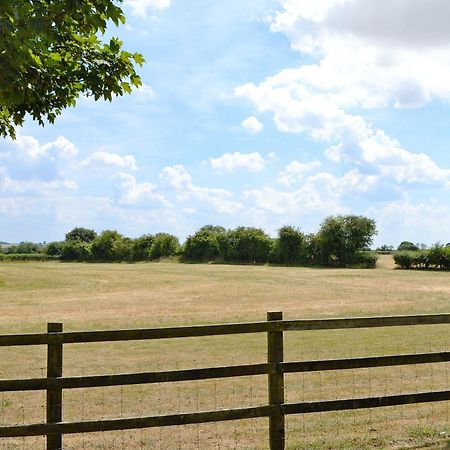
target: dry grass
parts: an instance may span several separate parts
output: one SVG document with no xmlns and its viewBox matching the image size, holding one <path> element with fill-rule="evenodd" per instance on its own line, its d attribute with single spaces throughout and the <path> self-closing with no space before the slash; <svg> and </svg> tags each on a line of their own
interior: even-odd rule
<svg viewBox="0 0 450 450">
<path fill-rule="evenodd" d="M 256 266 L 156 264 L 68 264 L 48 263 L 0 264 L 0 333 L 44 332 L 46 322 L 63 321 L 66 330 L 109 329 L 264 320 L 267 310 L 283 310 L 285 318 L 326 317 L 450 312 L 450 275 L 446 273 L 393 271 L 392 257 L 382 256 L 378 270 L 315 269 Z M 446 403 L 365 411 L 321 414 L 288 418 L 287 440 L 289 449 L 313 449 L 410 448 L 442 442 L 450 432 L 448 421 L 449 407 Z M 266 377 L 244 377 L 240 379 L 70 391 L 65 393 L 65 420 L 80 420 L 257 405 L 266 403 Z M 261 362 L 265 361 L 265 336 L 249 335 L 162 341 L 65 346 L 65 375 L 129 372 Z M 380 354 L 449 349 L 449 326 L 292 333 L 286 334 L 286 360 Z M 296 401 L 448 388 L 448 363 L 415 367 L 362 370 L 286 376 L 287 401 Z M 75 449 L 220 448 L 267 448 L 267 420 L 248 421 L 121 433 L 105 433 L 65 438 L 66 447 Z M 2 378 L 41 376 L 45 373 L 45 348 L 1 349 L 0 370 Z M 44 393 L 26 394 L 0 395 L 0 423 L 16 423 L 43 420 Z M 0 442 L 0 448 L 43 448 L 43 440 Z"/>
</svg>

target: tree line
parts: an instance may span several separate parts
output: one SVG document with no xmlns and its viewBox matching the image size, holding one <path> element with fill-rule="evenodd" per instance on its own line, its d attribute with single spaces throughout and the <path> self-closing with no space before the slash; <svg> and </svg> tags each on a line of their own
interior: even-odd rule
<svg viewBox="0 0 450 450">
<path fill-rule="evenodd" d="M 62 261 L 97 262 L 122 262 L 154 261 L 164 258 L 172 258 L 184 263 L 208 263 L 263 264 L 267 263 L 285 265 L 347 267 L 352 266 L 375 267 L 377 256 L 367 251 L 376 233 L 376 226 L 373 219 L 355 215 L 328 216 L 322 223 L 317 233 L 304 233 L 298 227 L 286 225 L 279 229 L 276 238 L 272 238 L 260 228 L 239 226 L 233 229 L 227 229 L 221 226 L 205 225 L 188 237 L 182 246 L 177 237 L 168 233 L 147 234 L 134 239 L 125 236 L 114 230 L 106 230 L 98 234 L 93 230 L 81 227 L 76 227 L 65 235 L 65 240 L 60 242 L 52 242 L 27 253 L 36 255 L 32 259 L 38 259 L 38 253 L 51 259 L 58 259 Z M 30 243 L 21 243 L 22 247 L 31 248 Z"/>
</svg>

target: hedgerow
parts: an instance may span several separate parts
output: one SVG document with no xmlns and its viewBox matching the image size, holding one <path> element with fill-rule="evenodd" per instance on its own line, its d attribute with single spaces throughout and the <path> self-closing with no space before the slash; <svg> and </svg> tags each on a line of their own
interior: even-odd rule
<svg viewBox="0 0 450 450">
<path fill-rule="evenodd" d="M 430 250 L 410 251 L 401 251 L 394 253 L 394 260 L 396 265 L 403 269 L 422 269 L 445 270 L 450 270 L 450 247 L 445 247 L 436 243 Z"/>
</svg>

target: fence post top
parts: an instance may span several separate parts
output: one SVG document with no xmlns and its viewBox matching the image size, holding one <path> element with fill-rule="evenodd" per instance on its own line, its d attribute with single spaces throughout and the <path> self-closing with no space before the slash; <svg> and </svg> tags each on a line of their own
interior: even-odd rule
<svg viewBox="0 0 450 450">
<path fill-rule="evenodd" d="M 48 323 L 47 324 L 47 332 L 51 333 L 58 332 L 62 332 L 63 330 L 63 323 L 59 322 L 50 322 Z"/>
<path fill-rule="evenodd" d="M 283 319 L 283 312 L 281 311 L 270 311 L 272 312 L 267 312 L 267 319 L 268 321 L 281 320 Z"/>
</svg>

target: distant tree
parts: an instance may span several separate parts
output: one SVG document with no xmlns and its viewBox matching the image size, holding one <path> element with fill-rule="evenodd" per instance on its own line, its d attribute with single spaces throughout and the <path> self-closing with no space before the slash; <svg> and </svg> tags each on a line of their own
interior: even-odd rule
<svg viewBox="0 0 450 450">
<path fill-rule="evenodd" d="M 42 252 L 43 248 L 43 246 L 35 243 L 29 242 L 20 242 L 19 244 L 7 247 L 5 250 L 5 253 L 14 254 L 31 254 L 38 253 Z"/>
<path fill-rule="evenodd" d="M 391 245 L 382 245 L 378 247 L 377 247 L 375 251 L 380 252 L 390 252 L 394 250 L 393 246 Z"/>
<path fill-rule="evenodd" d="M 127 237 L 122 236 L 120 239 L 116 239 L 113 243 L 112 248 L 113 261 L 131 261 L 133 258 L 133 240 Z"/>
<path fill-rule="evenodd" d="M 206 225 L 198 230 L 195 234 L 187 238 L 183 248 L 182 261 L 201 262 L 212 261 L 220 257 L 221 253 L 221 244 L 225 238 L 226 232 L 225 228 L 220 226 Z"/>
<path fill-rule="evenodd" d="M 149 259 L 149 252 L 152 245 L 154 241 L 154 235 L 147 234 L 135 239 L 132 244 L 132 255 L 133 260 L 138 261 L 144 261 Z"/>
<path fill-rule="evenodd" d="M 154 237 L 154 239 L 149 251 L 148 255 L 150 260 L 155 260 L 166 257 L 171 257 L 176 256 L 180 253 L 181 247 L 178 239 L 176 236 L 166 233 L 157 233 Z"/>
<path fill-rule="evenodd" d="M 225 240 L 223 244 L 226 249 L 226 259 L 231 262 L 246 263 L 263 263 L 267 262 L 268 257 L 273 245 L 273 241 L 262 229 L 251 227 L 237 227 L 237 228 L 227 233 Z"/>
<path fill-rule="evenodd" d="M 68 1 L 48 0 L 5 0 L 0 3 L 0 135 L 15 137 L 15 127 L 22 125 L 27 114 L 43 126 L 46 121 L 53 123 L 56 117 L 67 107 L 74 106 L 78 97 L 82 95 L 110 100 L 115 96 L 131 92 L 131 86 L 138 86 L 142 84 L 140 78 L 135 72 L 134 64 L 143 65 L 143 55 L 122 50 L 122 41 L 112 36 L 106 44 L 101 39 L 110 21 L 118 25 L 125 22 L 123 13 L 113 0 L 72 0 Z"/>
<path fill-rule="evenodd" d="M 275 242 L 274 247 L 271 253 L 274 255 L 274 259 L 279 263 L 289 265 L 294 264 L 298 264 L 305 261 L 306 252 L 305 251 L 306 247 L 305 236 L 297 227 L 289 226 L 283 226 L 278 231 L 278 236 Z"/>
<path fill-rule="evenodd" d="M 419 247 L 413 243 L 408 241 L 402 241 L 398 247 L 397 250 L 400 251 L 415 251 L 419 250 Z"/>
<path fill-rule="evenodd" d="M 61 256 L 65 243 L 63 242 L 50 242 L 45 248 L 45 254 L 49 255 L 50 256 Z"/>
<path fill-rule="evenodd" d="M 347 266 L 356 262 L 357 258 L 357 252 L 371 245 L 374 235 L 377 234 L 375 221 L 364 216 L 348 215 L 329 216 L 324 220 L 317 235 L 317 242 L 319 246 L 322 264 L 328 265 Z"/>
<path fill-rule="evenodd" d="M 68 232 L 65 236 L 65 240 L 68 241 L 74 241 L 78 240 L 82 242 L 91 242 L 97 237 L 97 233 L 93 230 L 82 227 L 77 227 Z"/>
<path fill-rule="evenodd" d="M 124 238 L 121 234 L 114 230 L 105 230 L 99 235 L 95 238 L 91 245 L 91 250 L 93 259 L 97 261 L 116 261 L 117 257 L 116 252 L 119 245 L 115 241 L 120 241 Z"/>
<path fill-rule="evenodd" d="M 62 261 L 75 261 L 80 262 L 89 261 L 92 259 L 91 246 L 90 244 L 79 240 L 64 241 L 61 248 L 60 259 Z"/>
</svg>

